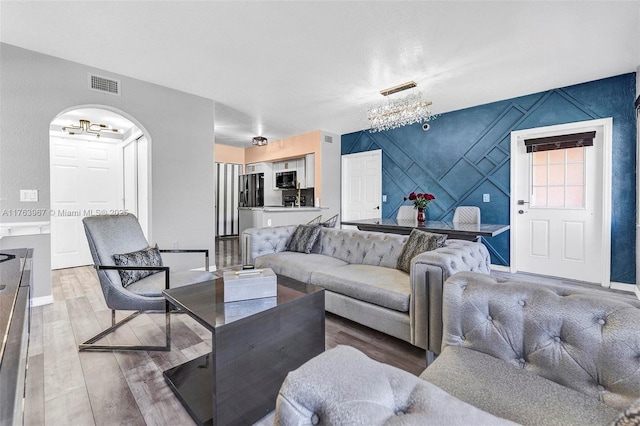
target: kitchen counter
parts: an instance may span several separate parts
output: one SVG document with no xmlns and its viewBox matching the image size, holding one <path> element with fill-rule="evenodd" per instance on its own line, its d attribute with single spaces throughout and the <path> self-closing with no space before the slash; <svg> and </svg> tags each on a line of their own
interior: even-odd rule
<svg viewBox="0 0 640 426">
<path fill-rule="evenodd" d="M 305 224 L 319 216 L 323 216 L 324 220 L 329 219 L 329 215 L 322 213 L 329 208 L 325 207 L 294 207 L 272 206 L 266 206 L 264 207 L 239 207 L 239 235 L 242 235 L 243 231 L 249 228 L 254 228 L 289 225 Z"/>
<path fill-rule="evenodd" d="M 309 207 L 305 206 L 297 207 L 273 206 L 267 206 L 263 207 L 239 207 L 239 210 L 253 210 L 264 211 L 281 212 L 288 211 L 286 212 L 303 211 L 321 211 L 323 208 L 321 207 Z"/>
</svg>

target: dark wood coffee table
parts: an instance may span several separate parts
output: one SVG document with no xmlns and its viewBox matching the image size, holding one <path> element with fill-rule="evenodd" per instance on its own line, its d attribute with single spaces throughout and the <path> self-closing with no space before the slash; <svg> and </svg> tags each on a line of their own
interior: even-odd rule
<svg viewBox="0 0 640 426">
<path fill-rule="evenodd" d="M 164 378 L 193 418 L 199 424 L 217 425 L 252 424 L 274 409 L 278 391 L 288 372 L 295 369 L 325 350 L 325 322 L 324 289 L 278 275 L 278 290 L 277 297 L 224 304 L 224 287 L 222 278 L 206 282 L 163 291 L 164 297 L 212 332 L 212 352 L 165 371 Z"/>
</svg>

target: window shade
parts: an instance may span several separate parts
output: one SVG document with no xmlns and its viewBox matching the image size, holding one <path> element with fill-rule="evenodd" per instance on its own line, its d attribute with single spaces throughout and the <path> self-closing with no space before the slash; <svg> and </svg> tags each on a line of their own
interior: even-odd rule
<svg viewBox="0 0 640 426">
<path fill-rule="evenodd" d="M 569 135 L 549 136 L 544 138 L 526 139 L 524 140 L 524 144 L 527 148 L 527 152 L 551 151 L 555 149 L 563 149 L 576 148 L 582 146 L 593 146 L 593 140 L 596 136 L 596 132 L 573 133 Z"/>
<path fill-rule="evenodd" d="M 563 149 L 567 149 L 586 146 L 593 146 L 593 140 L 595 137 L 596 131 L 590 131 L 592 132 L 587 132 L 563 135 L 530 139 L 525 139 L 526 153 Z"/>
</svg>

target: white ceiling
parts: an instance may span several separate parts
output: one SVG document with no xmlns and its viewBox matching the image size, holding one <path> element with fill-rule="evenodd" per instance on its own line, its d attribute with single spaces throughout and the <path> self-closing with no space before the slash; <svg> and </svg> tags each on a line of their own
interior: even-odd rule
<svg viewBox="0 0 640 426">
<path fill-rule="evenodd" d="M 297 1 L 278 2 L 184 1 L 68 1 L 27 2 L 2 0 L 0 7 L 0 41 L 216 100 L 216 142 L 248 147 L 251 137 L 261 134 L 272 140 L 320 129 L 341 134 L 367 128 L 366 107 L 382 99 L 379 90 L 411 80 L 416 81 L 425 98 L 433 101 L 432 112 L 440 113 L 634 71 L 640 63 L 640 1 L 561 2 L 557 1 L 466 1 L 381 2 Z"/>
</svg>

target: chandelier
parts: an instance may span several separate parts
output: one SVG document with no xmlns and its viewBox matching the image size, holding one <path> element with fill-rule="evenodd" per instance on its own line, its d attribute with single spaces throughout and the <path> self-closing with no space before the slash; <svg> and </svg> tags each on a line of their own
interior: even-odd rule
<svg viewBox="0 0 640 426">
<path fill-rule="evenodd" d="M 428 107 L 433 103 L 430 101 L 423 101 L 419 91 L 414 91 L 402 99 L 393 99 L 389 98 L 385 103 L 371 107 L 368 111 L 368 118 L 371 123 L 371 133 L 394 129 L 403 126 L 415 123 L 424 123 L 436 118 L 437 116 L 431 113 Z M 379 92 L 384 96 L 387 96 L 408 89 L 418 86 L 415 82 L 411 81 Z"/>
<path fill-rule="evenodd" d="M 95 136 L 96 138 L 100 138 L 100 133 L 106 131 L 115 133 L 119 133 L 119 129 L 112 128 L 112 127 L 105 124 L 93 124 L 88 120 L 84 119 L 80 119 L 78 127 L 74 125 L 62 127 L 62 131 L 66 132 L 70 135 L 74 135 L 87 134 Z"/>
<path fill-rule="evenodd" d="M 257 136 L 252 139 L 252 145 L 257 146 L 266 146 L 268 142 L 267 138 L 266 138 L 262 136 Z"/>
</svg>

